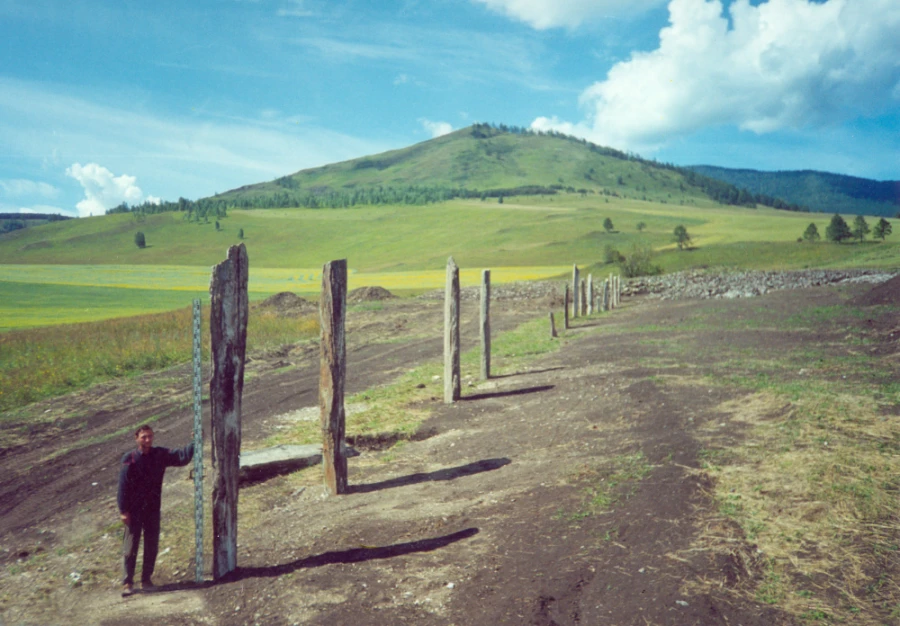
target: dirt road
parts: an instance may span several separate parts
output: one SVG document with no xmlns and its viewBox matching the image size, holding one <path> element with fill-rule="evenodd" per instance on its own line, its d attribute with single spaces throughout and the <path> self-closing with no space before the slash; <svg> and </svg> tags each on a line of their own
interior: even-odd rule
<svg viewBox="0 0 900 626">
<path fill-rule="evenodd" d="M 119 529 L 115 526 L 114 493 L 117 460 L 131 445 L 130 425 L 155 415 L 158 445 L 182 445 L 190 431 L 189 378 L 185 370 L 149 376 L 138 387 L 109 384 L 40 405 L 47 421 L 32 427 L 24 444 L 5 449 L 0 457 L 0 556 L 5 566 L 0 624 L 333 624 L 737 625 L 794 624 L 789 617 L 739 591 L 755 584 L 751 543 L 736 545 L 731 555 L 698 548 L 696 538 L 715 513 L 698 456 L 703 444 L 699 433 L 714 427 L 719 442 L 740 439 L 743 427 L 719 408 L 746 392 L 705 378 L 721 372 L 716 351 L 742 342 L 775 354 L 816 339 L 815 330 L 786 332 L 772 325 L 739 332 L 722 331 L 749 301 L 631 301 L 609 315 L 574 321 L 558 352 L 537 357 L 516 372 L 465 388 L 462 402 L 444 406 L 437 380 L 429 420 L 420 427 L 420 436 L 391 450 L 365 450 L 350 462 L 351 494 L 330 498 L 315 477 L 304 482 L 286 475 L 242 489 L 242 518 L 253 524 L 239 531 L 239 571 L 227 582 L 193 585 L 189 560 L 160 559 L 156 581 L 163 591 L 121 599 L 117 593 Z M 441 303 L 409 300 L 351 318 L 349 341 L 350 392 L 387 382 L 416 364 L 440 356 Z M 260 357 L 248 365 L 243 422 L 245 447 L 259 443 L 277 427 L 279 415 L 317 404 L 317 350 L 311 345 Z M 764 295 L 765 307 L 782 315 L 841 301 L 833 288 Z M 190 516 L 191 487 L 184 470 L 169 471 L 166 482 L 164 524 L 181 528 L 172 518 Z M 493 309 L 496 333 L 549 310 L 548 300 L 509 301 Z M 99 441 L 62 454 L 67 441 Z M 476 326 L 464 326 L 465 344 L 474 345 Z M 682 322 L 699 320 L 687 333 Z M 475 303 L 462 311 L 475 318 Z M 665 331 L 680 323 L 677 336 Z"/>
</svg>

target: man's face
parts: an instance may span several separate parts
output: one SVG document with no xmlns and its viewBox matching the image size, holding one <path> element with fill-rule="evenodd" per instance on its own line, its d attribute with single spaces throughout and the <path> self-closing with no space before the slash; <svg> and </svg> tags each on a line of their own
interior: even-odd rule
<svg viewBox="0 0 900 626">
<path fill-rule="evenodd" d="M 138 448 L 144 453 L 148 452 L 152 446 L 153 440 L 153 430 L 141 430 L 136 436 L 136 440 Z"/>
</svg>

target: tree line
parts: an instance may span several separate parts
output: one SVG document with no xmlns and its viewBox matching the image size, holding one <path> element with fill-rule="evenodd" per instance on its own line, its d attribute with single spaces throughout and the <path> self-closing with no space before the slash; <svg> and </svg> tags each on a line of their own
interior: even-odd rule
<svg viewBox="0 0 900 626">
<path fill-rule="evenodd" d="M 827 240 L 836 243 L 840 243 L 847 240 L 856 239 L 861 243 L 870 232 L 876 237 L 884 241 L 886 237 L 892 234 L 892 225 L 885 218 L 881 217 L 872 230 L 864 216 L 858 215 L 854 220 L 852 227 L 846 222 L 842 216 L 835 213 L 826 229 L 825 235 Z M 820 240 L 821 236 L 815 223 L 810 223 L 799 241 L 815 242 Z"/>
<path fill-rule="evenodd" d="M 521 135 L 546 136 L 562 139 L 585 146 L 594 153 L 622 160 L 635 162 L 676 172 L 682 175 L 687 183 L 698 188 L 712 200 L 726 205 L 751 207 L 761 205 L 777 209 L 800 212 L 810 212 L 809 207 L 785 201 L 767 194 L 754 193 L 731 184 L 667 162 L 661 162 L 654 159 L 645 159 L 636 154 L 597 145 L 584 139 L 565 134 L 558 131 L 544 131 L 501 124 L 475 123 L 471 132 L 473 137 L 485 139 L 506 133 Z"/>
</svg>

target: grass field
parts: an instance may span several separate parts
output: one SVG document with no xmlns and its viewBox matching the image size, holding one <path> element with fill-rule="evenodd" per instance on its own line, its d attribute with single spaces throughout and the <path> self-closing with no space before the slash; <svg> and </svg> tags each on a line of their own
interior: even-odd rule
<svg viewBox="0 0 900 626">
<path fill-rule="evenodd" d="M 166 311 L 187 306 L 196 297 L 208 303 L 210 269 L 184 266 L 40 265 L 0 266 L 0 330 L 77 323 Z M 278 292 L 288 291 L 316 299 L 321 289 L 321 269 L 298 269 L 262 268 L 251 269 L 248 287 L 251 300 L 257 300 Z M 445 270 L 361 273 L 350 271 L 349 289 L 367 286 L 380 286 L 396 293 L 413 293 L 442 288 L 446 279 Z M 493 283 L 544 279 L 561 275 L 568 267 L 538 267 L 490 268 Z M 463 286 L 480 285 L 482 269 L 461 269 L 460 280 Z"/>
<path fill-rule="evenodd" d="M 347 258 L 349 267 L 360 273 L 442 269 L 451 254 L 462 268 L 566 266 L 597 263 L 606 244 L 623 247 L 640 238 L 660 251 L 674 248 L 672 229 L 681 223 L 688 229 L 696 246 L 710 256 L 710 261 L 734 244 L 751 242 L 794 243 L 812 221 L 823 235 L 831 216 L 722 206 L 701 199 L 687 205 L 588 195 L 569 194 L 550 197 L 507 198 L 506 202 L 458 201 L 422 206 L 386 206 L 345 209 L 287 209 L 230 211 L 217 232 L 212 224 L 187 223 L 176 213 L 149 216 L 140 223 L 127 214 L 72 220 L 0 236 L 0 265 L 133 265 L 210 267 L 222 260 L 229 245 L 238 243 L 237 232 L 243 228 L 251 269 L 276 269 L 319 268 L 332 259 Z M 890 238 L 884 243 L 830 245 L 822 243 L 810 247 L 834 248 L 818 260 L 826 264 L 840 263 L 900 266 L 897 244 Z M 750 267 L 764 262 L 794 268 L 817 259 L 795 257 L 790 248 L 774 258 L 759 259 L 751 255 L 743 261 Z M 143 231 L 149 247 L 141 250 L 134 245 L 134 232 Z M 602 225 L 610 217 L 615 230 L 607 234 Z M 643 233 L 636 230 L 639 221 L 647 225 Z"/>
<path fill-rule="evenodd" d="M 243 228 L 250 261 L 249 293 L 253 301 L 284 290 L 315 298 L 320 290 L 320 268 L 328 260 L 346 258 L 350 269 L 349 288 L 377 285 L 404 296 L 443 287 L 447 257 L 452 255 L 461 269 L 462 285 L 478 285 L 482 269 L 491 269 L 493 283 L 567 276 L 573 263 L 605 273 L 616 269 L 603 263 L 608 246 L 626 253 L 638 241 L 653 247 L 664 272 L 704 266 L 767 270 L 836 267 L 900 268 L 900 244 L 893 241 L 841 244 L 796 242 L 811 221 L 824 233 L 831 216 L 722 206 L 700 197 L 669 201 L 658 188 L 655 201 L 590 194 L 568 194 L 507 198 L 505 202 L 469 200 L 422 206 L 378 206 L 338 210 L 318 209 L 232 210 L 216 230 L 214 224 L 186 223 L 179 214 L 168 213 L 139 219 L 123 214 L 53 223 L 0 236 L 0 331 L 85 323 L 187 308 L 194 297 L 207 301 L 210 267 L 223 260 L 228 246 L 238 242 L 237 231 Z M 677 251 L 671 231 L 681 223 L 693 237 L 693 249 Z M 136 230 L 144 231 L 149 247 L 140 250 L 133 242 Z M 43 345 L 48 339 L 37 334 L 16 341 Z M 103 366 L 97 376 L 116 375 L 116 367 Z M 70 387 L 68 383 L 49 386 L 41 395 Z M 0 388 L 10 398 L 6 385 L 14 384 L 8 375 Z M 614 223 L 609 233 L 602 226 L 607 217 Z M 117 324 L 110 323 L 109 334 L 117 333 Z M 98 379 L 88 375 L 78 386 Z M 9 345 L 4 360 L 12 362 Z M 145 367 L 156 367 L 152 358 Z"/>
</svg>

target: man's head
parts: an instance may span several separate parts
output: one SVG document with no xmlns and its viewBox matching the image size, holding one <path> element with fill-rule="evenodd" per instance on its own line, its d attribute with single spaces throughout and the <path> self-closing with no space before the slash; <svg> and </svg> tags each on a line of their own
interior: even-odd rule
<svg viewBox="0 0 900 626">
<path fill-rule="evenodd" d="M 135 433 L 136 444 L 143 454 L 144 453 L 148 452 L 152 446 L 154 433 L 151 427 L 147 425 L 140 426 Z"/>
</svg>

